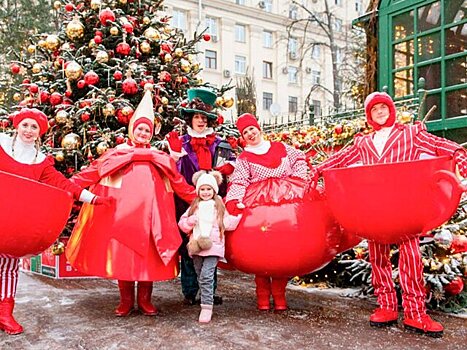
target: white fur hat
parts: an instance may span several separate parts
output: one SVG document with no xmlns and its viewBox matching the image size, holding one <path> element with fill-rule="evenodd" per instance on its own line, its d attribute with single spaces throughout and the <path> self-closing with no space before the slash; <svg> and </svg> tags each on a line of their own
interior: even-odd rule
<svg viewBox="0 0 467 350">
<path fill-rule="evenodd" d="M 199 193 L 199 190 L 202 185 L 208 185 L 213 188 L 215 193 L 218 194 L 219 189 L 219 185 L 222 181 L 222 176 L 219 172 L 215 171 L 208 173 L 204 171 L 199 171 L 193 175 L 193 183 L 195 184 L 196 188 L 196 192 Z"/>
</svg>

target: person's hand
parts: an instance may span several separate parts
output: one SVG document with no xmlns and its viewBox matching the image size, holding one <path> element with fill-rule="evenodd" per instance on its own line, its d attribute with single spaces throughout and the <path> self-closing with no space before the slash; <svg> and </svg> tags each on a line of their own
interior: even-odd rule
<svg viewBox="0 0 467 350">
<path fill-rule="evenodd" d="M 195 226 L 197 224 L 198 220 L 197 216 L 196 215 L 192 215 L 187 218 L 187 223 L 191 226 Z"/>
<path fill-rule="evenodd" d="M 167 134 L 166 138 L 169 144 L 171 150 L 178 153 L 182 151 L 182 142 L 177 132 L 176 131 L 172 131 Z"/>
<path fill-rule="evenodd" d="M 99 196 L 96 195 L 91 202 L 91 204 L 95 205 L 99 205 L 110 206 L 115 202 L 115 197 Z"/>
<path fill-rule="evenodd" d="M 227 210 L 231 215 L 236 216 L 242 214 L 243 210 L 245 207 L 243 203 L 241 203 L 237 200 L 229 200 L 225 205 Z"/>
<path fill-rule="evenodd" d="M 213 169 L 219 171 L 221 174 L 227 176 L 232 174 L 234 170 L 235 169 L 233 165 L 229 163 L 226 163 L 226 164 L 219 166 Z"/>
</svg>

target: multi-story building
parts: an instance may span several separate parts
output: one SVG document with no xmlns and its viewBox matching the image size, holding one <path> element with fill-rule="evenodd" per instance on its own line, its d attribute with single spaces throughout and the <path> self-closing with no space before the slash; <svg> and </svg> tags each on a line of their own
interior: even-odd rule
<svg viewBox="0 0 467 350">
<path fill-rule="evenodd" d="M 329 113 L 332 109 L 334 84 L 329 39 L 316 21 L 297 23 L 297 29 L 288 32 L 288 25 L 294 21 L 315 16 L 319 20 L 327 20 L 323 15 L 326 1 L 333 16 L 332 24 L 335 36 L 337 66 L 344 64 L 343 58 L 350 39 L 349 32 L 352 20 L 362 14 L 368 4 L 368 0 L 301 0 L 300 2 L 308 11 L 289 0 L 173 0 L 164 2 L 168 14 L 172 15 L 172 25 L 185 31 L 187 37 L 192 37 L 194 32 L 201 32 L 206 28 L 211 37 L 211 41 L 199 43 L 200 54 L 198 58 L 203 69 L 200 77 L 216 86 L 220 86 L 231 81 L 234 85 L 238 79 L 248 74 L 254 78 L 256 89 L 256 112 L 260 119 L 267 122 L 272 118 L 285 115 L 300 115 L 305 105 L 305 101 L 313 86 L 316 87 L 308 98 L 314 114 Z M 234 106 L 229 113 L 235 118 L 236 111 Z M 307 25 L 308 34 L 304 35 L 304 26 Z M 310 42 L 317 44 L 309 47 Z M 230 94 L 235 97 L 235 91 Z"/>
</svg>

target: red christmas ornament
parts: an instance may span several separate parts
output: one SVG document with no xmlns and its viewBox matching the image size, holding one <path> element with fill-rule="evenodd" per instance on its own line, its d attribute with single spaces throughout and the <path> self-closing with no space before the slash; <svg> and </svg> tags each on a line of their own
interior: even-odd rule
<svg viewBox="0 0 467 350">
<path fill-rule="evenodd" d="M 335 126 L 334 131 L 337 135 L 338 135 L 342 134 L 343 130 L 343 129 L 342 125 L 339 124 Z"/>
<path fill-rule="evenodd" d="M 80 118 L 82 122 L 86 122 L 90 120 L 90 114 L 86 112 L 85 112 L 81 114 Z"/>
<path fill-rule="evenodd" d="M 55 119 L 54 118 L 50 118 L 48 122 L 50 127 L 52 127 L 56 125 Z M 49 142 L 52 144 L 50 144 L 53 148 L 53 141 Z"/>
<path fill-rule="evenodd" d="M 122 84 L 122 91 L 127 95 L 135 95 L 138 91 L 138 87 L 137 83 L 134 79 L 130 78 L 128 78 L 124 80 Z"/>
<path fill-rule="evenodd" d="M 202 35 L 204 36 L 203 37 L 204 41 L 210 41 L 211 37 L 210 34 L 206 33 Z"/>
<path fill-rule="evenodd" d="M 55 92 L 51 94 L 49 100 L 51 105 L 57 105 L 61 103 L 62 101 L 62 95 L 60 93 L 56 92 Z"/>
<path fill-rule="evenodd" d="M 103 37 L 103 32 L 99 30 L 98 30 L 96 31 L 95 32 L 95 36 L 98 36 Z"/>
<path fill-rule="evenodd" d="M 90 71 L 86 73 L 84 77 L 84 80 L 87 85 L 95 85 L 99 82 L 99 78 L 98 74 L 93 71 Z"/>
<path fill-rule="evenodd" d="M 129 121 L 131 118 L 134 112 L 134 111 L 131 107 L 127 106 L 125 107 L 117 110 L 116 113 L 116 117 L 118 122 L 123 125 L 128 125 Z"/>
<path fill-rule="evenodd" d="M 131 49 L 130 45 L 125 42 L 121 42 L 123 43 L 119 43 L 116 48 L 116 52 L 119 54 L 126 56 L 130 53 Z"/>
<path fill-rule="evenodd" d="M 182 83 L 184 84 L 188 83 L 188 78 L 185 76 L 183 76 L 182 79 Z"/>
<path fill-rule="evenodd" d="M 121 135 L 117 135 L 115 138 L 115 142 L 118 144 L 122 144 L 125 140 L 125 138 Z"/>
<path fill-rule="evenodd" d="M 165 52 L 166 53 L 170 53 L 172 50 L 172 45 L 168 43 L 162 43 L 160 47 L 161 51 Z"/>
<path fill-rule="evenodd" d="M 120 71 L 115 71 L 113 75 L 113 76 L 115 80 L 120 81 L 122 79 L 123 75 L 124 74 Z"/>
<path fill-rule="evenodd" d="M 454 254 L 467 252 L 467 237 L 463 235 L 454 235 L 453 238 L 450 248 L 451 253 Z"/>
<path fill-rule="evenodd" d="M 462 278 L 458 277 L 456 277 L 456 278 L 449 283 L 449 284 L 444 286 L 444 290 L 446 294 L 454 296 L 459 294 L 463 291 L 464 287 L 464 284 Z"/>
<path fill-rule="evenodd" d="M 30 92 L 34 94 L 37 93 L 39 88 L 38 89 L 38 85 L 33 83 L 34 84 L 30 84 L 29 89 Z"/>
<path fill-rule="evenodd" d="M 132 24 L 128 23 L 126 23 L 122 26 L 125 31 L 129 34 L 133 33 L 134 28 Z"/>
<path fill-rule="evenodd" d="M 66 90 L 65 95 L 65 96 L 69 98 L 70 97 L 72 96 L 72 90 Z"/>
<path fill-rule="evenodd" d="M 218 115 L 217 119 L 217 123 L 220 125 L 224 123 L 224 117 L 222 115 Z"/>
<path fill-rule="evenodd" d="M 18 64 L 14 63 L 10 66 L 11 73 L 12 72 L 14 74 L 18 74 L 20 71 L 20 66 Z"/>
<path fill-rule="evenodd" d="M 170 82 L 171 80 L 171 75 L 170 73 L 166 71 L 161 71 L 163 72 L 160 72 L 159 76 L 159 80 L 165 82 Z"/>
<path fill-rule="evenodd" d="M 102 37 L 97 35 L 94 37 L 94 42 L 97 44 L 101 44 L 102 42 Z"/>
<path fill-rule="evenodd" d="M 69 12 L 73 11 L 74 7 L 75 6 L 71 3 L 67 3 L 65 6 L 65 10 L 68 12 Z"/>
<path fill-rule="evenodd" d="M 77 83 L 77 87 L 80 89 L 82 89 L 86 87 L 86 82 L 83 80 L 79 80 Z"/>
<path fill-rule="evenodd" d="M 99 13 L 99 19 L 102 25 L 108 26 L 106 25 L 111 25 L 111 23 L 107 23 L 107 21 L 114 22 L 116 18 L 114 12 L 108 8 L 106 8 Z"/>
<path fill-rule="evenodd" d="M 4 119 L 0 121 L 0 125 L 2 128 L 6 128 L 9 127 L 10 123 L 11 122 L 7 119 Z"/>
<path fill-rule="evenodd" d="M 29 84 L 30 83 L 30 79 L 27 79 L 27 78 L 23 80 L 22 83 L 23 84 Z"/>
</svg>

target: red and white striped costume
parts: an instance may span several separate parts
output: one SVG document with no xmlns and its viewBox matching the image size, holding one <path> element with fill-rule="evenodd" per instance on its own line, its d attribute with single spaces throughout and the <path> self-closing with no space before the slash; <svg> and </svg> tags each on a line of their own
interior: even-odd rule
<svg viewBox="0 0 467 350">
<path fill-rule="evenodd" d="M 262 164 L 254 162 L 254 155 L 247 151 L 242 152 L 237 159 L 235 170 L 231 176 L 229 184 L 229 189 L 226 198 L 226 202 L 237 199 L 240 203 L 244 197 L 247 187 L 251 184 L 271 178 L 285 178 L 291 176 L 300 178 L 308 182 L 308 168 L 306 162 L 304 153 L 290 146 L 277 142 L 271 142 L 271 146 L 267 153 L 261 155 L 262 160 L 273 159 L 273 162 L 265 162 Z M 285 152 L 282 151 L 285 146 Z"/>
<path fill-rule="evenodd" d="M 376 132 L 356 138 L 353 146 L 333 155 L 327 160 L 316 167 L 317 172 L 321 174 L 323 170 L 348 166 L 359 162 L 365 165 L 390 163 L 415 160 L 419 159 L 425 155 L 430 156 L 452 155 L 459 168 L 462 177 L 467 177 L 467 151 L 454 142 L 433 135 L 427 132 L 424 123 L 417 123 L 413 125 L 407 125 L 395 124 L 390 132 L 384 145 L 379 152 L 375 146 L 374 140 Z M 399 278 L 403 293 L 403 302 L 404 314 L 406 318 L 417 319 L 426 314 L 423 269 L 418 237 L 400 243 L 399 272 Z M 397 311 L 397 299 L 392 276 L 392 268 L 389 255 L 391 246 L 370 241 L 369 245 L 370 261 L 372 265 L 372 283 L 381 308 L 390 310 Z"/>
</svg>

